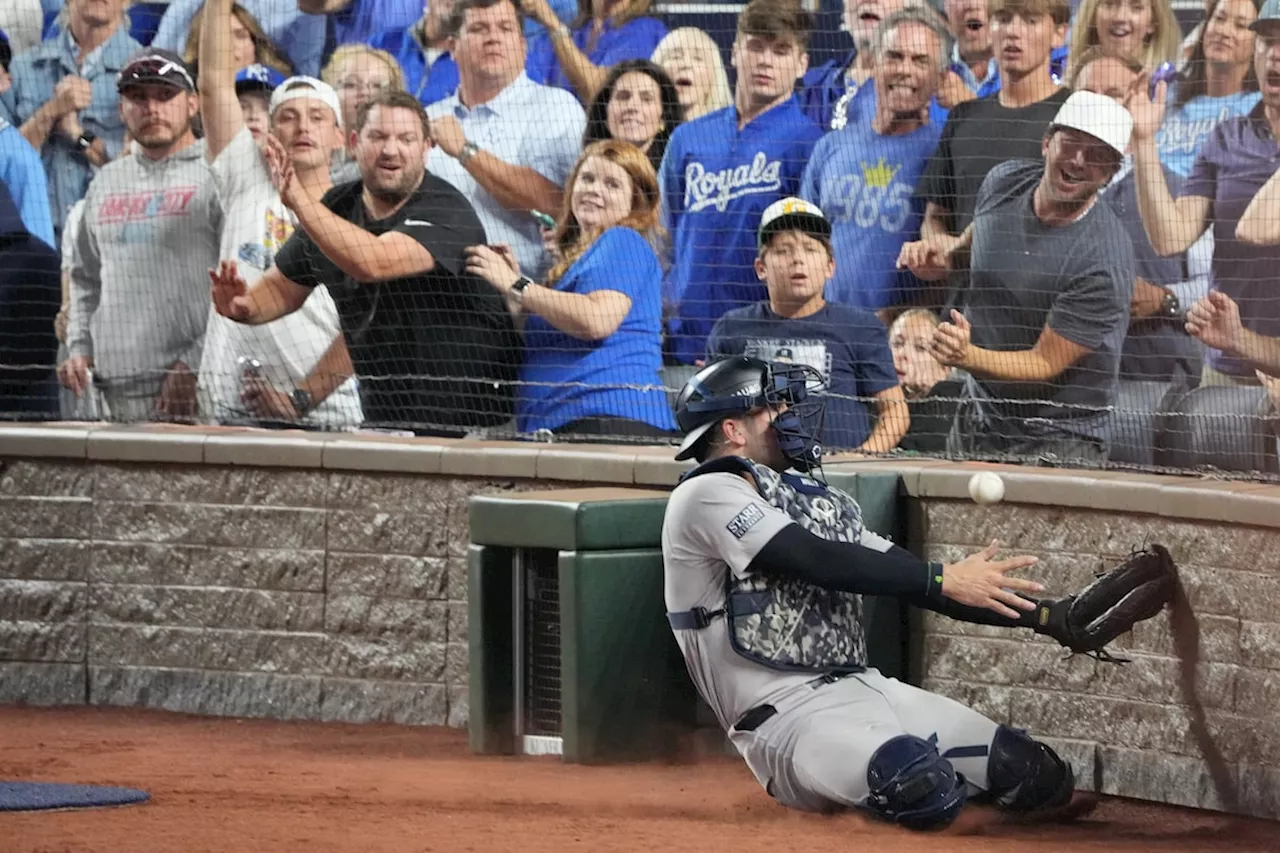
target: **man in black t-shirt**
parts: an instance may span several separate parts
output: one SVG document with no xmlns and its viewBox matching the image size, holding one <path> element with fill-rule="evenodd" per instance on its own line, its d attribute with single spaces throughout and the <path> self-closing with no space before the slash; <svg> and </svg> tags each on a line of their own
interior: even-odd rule
<svg viewBox="0 0 1280 853">
<path fill-rule="evenodd" d="M 274 182 L 284 203 L 296 214 L 299 226 L 257 285 L 250 291 L 230 260 L 211 272 L 213 301 L 217 312 L 238 322 L 260 325 L 299 309 L 315 286 L 326 285 L 335 300 L 353 367 L 359 381 L 366 426 L 410 427 L 420 434 L 460 435 L 472 428 L 499 425 L 512 417 L 512 387 L 519 356 L 519 341 L 501 296 L 481 279 L 465 274 L 464 247 L 487 243 L 485 232 L 469 202 L 453 186 L 424 172 L 424 155 L 430 144 L 428 119 L 415 97 L 387 91 L 359 110 L 355 132 L 362 180 L 333 187 L 322 199 L 312 196 L 291 174 L 287 155 L 276 145 L 267 144 Z"/>
<path fill-rule="evenodd" d="M 1070 16 L 1068 0 L 990 0 L 988 12 L 994 50 L 1001 81 L 1001 91 L 985 98 L 961 103 L 951 110 L 937 146 L 916 189 L 916 196 L 926 201 L 926 215 L 921 230 L 921 243 L 937 255 L 938 266 L 946 267 L 950 255 L 968 244 L 963 234 L 972 222 L 978 194 L 986 175 L 999 164 L 1012 159 L 1042 159 L 1041 144 L 1047 127 L 1070 93 L 1058 85 L 1051 73 L 1051 51 L 1063 43 Z M 917 251 L 909 244 L 903 248 L 903 255 Z M 964 262 L 950 264 L 963 268 Z"/>
</svg>

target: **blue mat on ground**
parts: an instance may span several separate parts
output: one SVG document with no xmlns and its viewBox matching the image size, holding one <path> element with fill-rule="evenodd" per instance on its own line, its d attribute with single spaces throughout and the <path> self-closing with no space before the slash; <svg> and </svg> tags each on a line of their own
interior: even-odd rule
<svg viewBox="0 0 1280 853">
<path fill-rule="evenodd" d="M 0 781 L 0 812 L 12 811 L 64 809 L 123 805 L 146 801 L 150 795 L 143 791 L 129 788 L 51 783 Z"/>
</svg>

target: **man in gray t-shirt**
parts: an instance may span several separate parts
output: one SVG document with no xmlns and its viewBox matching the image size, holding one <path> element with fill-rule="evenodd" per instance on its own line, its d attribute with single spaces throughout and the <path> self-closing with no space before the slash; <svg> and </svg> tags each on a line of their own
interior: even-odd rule
<svg viewBox="0 0 1280 853">
<path fill-rule="evenodd" d="M 934 357 L 969 374 L 962 404 L 948 444 L 952 452 L 1067 458 L 1098 462 L 1105 459 L 1109 440 L 1110 412 L 1117 388 L 1119 356 L 1126 330 L 1134 277 L 1133 248 L 1117 218 L 1106 204 L 1097 204 L 1098 194 L 1120 168 L 1133 124 L 1123 107 L 1104 95 L 1084 91 L 1071 94 L 1049 127 L 1044 140 L 1045 163 L 1013 159 L 993 169 L 982 184 L 973 222 L 964 237 L 971 245 L 971 283 L 949 321 L 940 324 L 933 340 Z M 926 249 L 914 255 L 904 248 L 904 264 L 928 273 L 948 260 Z"/>
</svg>

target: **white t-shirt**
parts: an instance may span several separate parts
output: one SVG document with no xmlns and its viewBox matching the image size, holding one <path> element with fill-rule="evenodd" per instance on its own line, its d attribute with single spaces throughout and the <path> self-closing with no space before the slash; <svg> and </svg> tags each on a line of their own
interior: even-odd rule
<svg viewBox="0 0 1280 853">
<path fill-rule="evenodd" d="M 259 327 L 235 323 L 211 311 L 199 381 L 210 417 L 218 421 L 251 417 L 240 401 L 241 378 L 236 359 L 247 355 L 260 361 L 266 379 L 283 392 L 299 386 L 341 331 L 335 303 L 325 287 L 317 287 L 298 311 Z M 244 280 L 251 288 L 272 265 L 276 254 L 294 231 L 295 219 L 272 186 L 266 164 L 248 128 L 242 128 L 213 162 L 212 169 L 224 212 L 219 258 L 235 261 Z M 322 401 L 302 421 L 307 424 L 332 428 L 357 427 L 363 420 L 356 382 L 353 376 Z"/>
</svg>

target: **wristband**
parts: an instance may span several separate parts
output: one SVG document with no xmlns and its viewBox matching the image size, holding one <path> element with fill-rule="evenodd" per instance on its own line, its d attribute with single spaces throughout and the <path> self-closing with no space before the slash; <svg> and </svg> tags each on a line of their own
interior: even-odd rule
<svg viewBox="0 0 1280 853">
<path fill-rule="evenodd" d="M 942 562 L 929 562 L 927 579 L 926 598 L 935 599 L 942 599 L 942 589 L 944 569 Z"/>
</svg>

